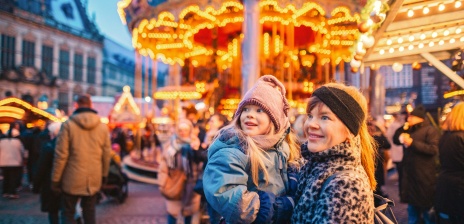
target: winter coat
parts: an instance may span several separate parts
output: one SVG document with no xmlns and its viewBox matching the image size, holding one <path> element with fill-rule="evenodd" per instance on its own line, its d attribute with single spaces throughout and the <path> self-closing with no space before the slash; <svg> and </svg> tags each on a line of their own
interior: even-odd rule
<svg viewBox="0 0 464 224">
<path fill-rule="evenodd" d="M 0 167 L 18 167 L 23 166 L 23 161 L 25 150 L 22 143 L 20 139 L 16 137 L 6 137 L 0 139 Z"/>
<path fill-rule="evenodd" d="M 436 210 L 446 214 L 458 216 L 457 215 L 463 216 L 464 212 L 464 208 L 463 204 L 464 200 L 464 131 L 450 131 L 444 133 L 439 142 L 439 153 L 441 169 L 437 180 L 437 184 L 435 202 L 435 206 Z"/>
<path fill-rule="evenodd" d="M 403 163 L 403 175 L 400 196 L 401 201 L 422 208 L 431 208 L 433 205 L 434 195 L 436 183 L 437 167 L 438 144 L 440 137 L 439 132 L 433 127 L 423 122 L 414 125 L 405 130 L 401 127 L 396 131 L 393 139 L 394 144 L 401 145 L 399 139 L 400 133 L 409 133 L 414 142 L 408 147 L 404 146 Z"/>
<path fill-rule="evenodd" d="M 56 142 L 56 138 L 55 138 L 43 146 L 40 152 L 38 163 L 38 167 L 36 175 L 34 179 L 34 190 L 38 192 L 40 188 L 41 211 L 46 212 L 57 212 L 60 207 L 60 195 L 55 192 L 51 191 L 51 178 Z"/>
<path fill-rule="evenodd" d="M 109 169 L 111 145 L 108 127 L 104 124 L 100 122 L 100 118 L 94 110 L 87 108 L 81 108 L 76 110 L 72 116 L 67 121 L 63 123 L 57 139 L 52 177 L 52 182 L 59 182 L 63 191 L 68 194 L 74 195 L 89 196 L 93 195 L 100 190 L 102 182 L 102 177 L 107 177 Z"/>
<path fill-rule="evenodd" d="M 392 162 L 401 162 L 403 157 L 403 149 L 402 145 L 399 145 L 393 144 L 393 137 L 395 133 L 398 128 L 403 127 L 404 124 L 401 122 L 397 120 L 394 121 L 394 122 L 390 124 L 390 125 L 387 129 L 385 136 L 386 136 L 388 140 L 391 145 L 390 153 L 391 155 Z"/>
<path fill-rule="evenodd" d="M 379 134 L 381 135 L 377 135 L 373 136 L 374 139 L 378 146 L 378 154 L 379 154 L 376 159 L 376 163 L 375 176 L 377 183 L 379 186 L 383 186 L 385 183 L 385 174 L 384 165 L 383 165 L 385 161 L 384 154 L 384 150 L 389 150 L 391 147 L 391 145 L 383 134 Z"/>
<path fill-rule="evenodd" d="M 199 175 L 202 169 L 202 163 L 196 163 L 193 159 L 193 153 L 191 148 L 188 144 L 184 144 L 179 151 L 175 156 L 175 161 L 176 167 L 173 169 L 180 169 L 187 173 L 187 179 L 183 195 L 181 200 L 170 200 L 166 199 L 166 205 L 167 211 L 171 216 L 177 217 L 179 213 L 185 216 L 191 216 L 200 210 L 201 195 L 197 194 L 193 189 L 195 185 Z M 157 178 L 159 185 L 163 186 L 163 184 L 169 176 L 168 177 L 169 168 L 167 163 L 167 159 L 168 155 L 166 149 L 171 146 L 165 144 L 164 147 L 162 159 L 161 159 Z M 184 165 L 190 166 L 186 168 Z"/>
<path fill-rule="evenodd" d="M 359 137 L 356 137 L 353 143 L 345 142 L 328 149 L 324 151 L 313 153 L 308 150 L 306 144 L 301 147 L 303 157 L 308 160 L 300 172 L 300 177 L 296 194 L 296 203 L 292 218 L 292 223 L 367 223 L 369 224 L 374 223 L 374 203 L 373 192 L 371 189 L 369 179 L 361 163 L 361 153 Z M 324 183 L 328 178 L 339 171 L 349 171 L 341 174 L 337 174 L 329 183 Z M 325 184 L 325 189 L 321 188 Z"/>
<path fill-rule="evenodd" d="M 234 134 L 222 130 L 219 136 L 208 148 L 208 163 L 203 175 L 203 185 L 206 198 L 209 204 L 224 218 L 227 223 L 252 223 L 257 217 L 260 207 L 260 199 L 257 190 L 274 193 L 276 197 L 286 195 L 288 186 L 287 167 L 287 163 L 289 155 L 289 148 L 287 143 L 278 143 L 274 148 L 268 149 L 263 152 L 264 156 L 268 158 L 271 163 L 266 165 L 269 178 L 266 180 L 264 174 L 259 172 L 258 187 L 252 182 L 250 158 L 246 153 L 246 148 L 240 143 L 244 141 L 240 139 Z"/>
</svg>

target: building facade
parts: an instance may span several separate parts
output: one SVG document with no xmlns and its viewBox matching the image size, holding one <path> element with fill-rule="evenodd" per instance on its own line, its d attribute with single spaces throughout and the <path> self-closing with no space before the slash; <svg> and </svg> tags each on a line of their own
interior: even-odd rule
<svg viewBox="0 0 464 224">
<path fill-rule="evenodd" d="M 91 95 L 102 95 L 102 84 L 103 38 L 95 25 L 88 17 L 85 7 L 80 0 L 34 0 L 30 1 L 22 0 L 5 0 L 0 7 L 0 97 L 14 96 L 23 98 L 27 97 L 32 104 L 36 104 L 41 96 L 47 96 L 50 105 L 57 104 L 58 108 L 68 114 L 73 111 L 72 98 L 75 94 L 87 93 Z"/>
</svg>

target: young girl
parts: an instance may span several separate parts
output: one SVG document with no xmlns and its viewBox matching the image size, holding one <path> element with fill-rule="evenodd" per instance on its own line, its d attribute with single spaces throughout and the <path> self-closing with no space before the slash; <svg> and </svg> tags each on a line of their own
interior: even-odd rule
<svg viewBox="0 0 464 224">
<path fill-rule="evenodd" d="M 302 147 L 302 155 L 308 161 L 301 170 L 296 196 L 297 200 L 292 218 L 292 223 L 374 223 L 374 204 L 373 191 L 377 185 L 374 175 L 374 159 L 375 151 L 373 139 L 368 132 L 366 121 L 367 107 L 366 99 L 356 88 L 334 83 L 330 83 L 323 86 L 314 91 L 309 101 L 306 111 L 308 115 L 303 127 L 306 134 L 306 142 Z"/>
<path fill-rule="evenodd" d="M 239 105 L 232 122 L 222 129 L 208 150 L 208 162 L 203 176 L 205 195 L 209 203 L 223 218 L 228 223 L 285 223 L 289 221 L 293 207 L 292 198 L 290 197 L 296 188 L 295 178 L 289 178 L 287 172 L 293 168 L 298 168 L 299 148 L 295 141 L 295 136 L 290 130 L 290 124 L 288 118 L 289 105 L 285 97 L 285 88 L 274 76 L 264 75 L 256 83 L 245 95 Z"/>
</svg>

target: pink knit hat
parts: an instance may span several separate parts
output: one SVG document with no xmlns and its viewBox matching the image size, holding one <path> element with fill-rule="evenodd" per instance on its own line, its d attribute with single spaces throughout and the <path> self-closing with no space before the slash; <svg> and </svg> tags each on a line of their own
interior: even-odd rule
<svg viewBox="0 0 464 224">
<path fill-rule="evenodd" d="M 240 116 L 244 106 L 247 105 L 256 105 L 261 107 L 269 116 L 276 128 L 276 132 L 287 126 L 288 122 L 288 115 L 289 105 L 287 100 L 285 96 L 286 92 L 284 85 L 275 77 L 271 75 L 264 75 L 258 79 L 254 86 L 249 90 L 246 93 L 242 100 L 239 104 L 237 110 L 235 114 L 236 117 Z"/>
</svg>

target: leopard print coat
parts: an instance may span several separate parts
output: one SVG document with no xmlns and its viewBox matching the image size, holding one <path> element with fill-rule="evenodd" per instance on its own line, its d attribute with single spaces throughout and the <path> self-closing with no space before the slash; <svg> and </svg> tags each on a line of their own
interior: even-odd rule
<svg viewBox="0 0 464 224">
<path fill-rule="evenodd" d="M 374 223 L 374 204 L 373 193 L 370 186 L 368 177 L 361 164 L 360 153 L 360 145 L 359 136 L 350 142 L 347 141 L 324 151 L 315 153 L 309 152 L 306 145 L 302 145 L 302 154 L 307 161 L 301 170 L 296 197 L 297 203 L 295 206 L 292 218 L 292 223 L 355 223 Z M 349 170 L 352 172 L 347 172 L 337 175 L 321 190 L 325 180 L 333 174 L 344 170 Z"/>
</svg>

